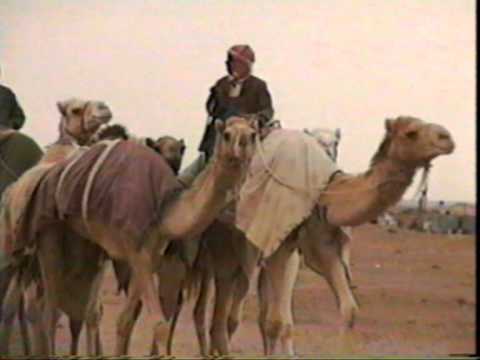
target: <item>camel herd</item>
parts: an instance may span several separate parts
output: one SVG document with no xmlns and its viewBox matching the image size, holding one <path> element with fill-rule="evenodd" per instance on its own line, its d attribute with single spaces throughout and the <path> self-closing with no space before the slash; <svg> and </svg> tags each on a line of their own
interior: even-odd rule
<svg viewBox="0 0 480 360">
<path fill-rule="evenodd" d="M 57 104 L 60 114 L 59 139 L 46 148 L 40 161 L 12 182 L 2 194 L 0 213 L 0 250 L 8 261 L 0 267 L 0 354 L 8 354 L 13 321 L 18 315 L 26 353 L 34 355 L 55 355 L 55 332 L 60 314 L 68 315 L 72 339 L 70 352 L 77 355 L 80 331 L 85 324 L 88 356 L 103 354 L 100 327 L 102 308 L 100 293 L 106 267 L 112 261 L 121 292 L 126 296 L 125 306 L 117 320 L 115 355 L 127 355 L 135 323 L 143 307 L 154 317 L 150 354 L 173 353 L 172 345 L 176 322 L 184 301 L 195 301 L 193 317 L 201 355 L 230 353 L 230 342 L 242 319 L 243 306 L 255 274 L 259 271 L 257 287 L 259 306 L 258 322 L 266 355 L 276 354 L 278 341 L 285 355 L 294 355 L 292 303 L 293 290 L 301 260 L 312 270 L 324 276 L 334 293 L 342 319 L 342 331 L 353 327 L 358 308 L 351 286 L 350 255 L 351 241 L 347 227 L 360 225 L 376 217 L 401 199 L 418 169 L 427 166 L 437 156 L 453 153 L 455 146 L 446 128 L 411 117 L 403 116 L 385 121 L 385 135 L 364 174 L 352 175 L 336 170 L 318 197 L 308 216 L 293 227 L 271 254 L 265 255 L 236 224 L 236 213 L 241 211 L 243 190 L 252 178 L 251 170 L 262 164 L 259 150 L 273 138 L 282 136 L 282 128 L 259 129 L 255 116 L 235 117 L 214 123 L 217 134 L 214 154 L 204 170 L 190 183 L 181 182 L 178 177 L 185 148 L 184 142 L 167 135 L 156 140 L 135 138 L 119 125 L 106 125 L 112 117 L 109 107 L 101 102 L 73 99 Z M 330 163 L 335 163 L 340 132 L 318 130 L 294 132 L 289 146 L 302 146 L 306 137 L 314 137 L 319 144 L 313 151 L 326 153 Z M 206 308 L 210 300 L 213 304 L 212 318 L 208 320 Z"/>
</svg>

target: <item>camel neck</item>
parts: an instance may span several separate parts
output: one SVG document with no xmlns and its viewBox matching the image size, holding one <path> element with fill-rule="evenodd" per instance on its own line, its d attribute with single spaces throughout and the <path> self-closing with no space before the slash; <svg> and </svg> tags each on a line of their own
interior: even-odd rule
<svg viewBox="0 0 480 360">
<path fill-rule="evenodd" d="M 340 176 L 334 179 L 331 184 L 327 187 L 325 194 L 321 198 L 320 203 L 326 206 L 328 220 L 332 225 L 341 226 L 356 226 L 374 219 L 388 208 L 399 201 L 412 181 L 413 177 L 415 173 L 415 169 L 393 161 L 385 159 L 372 166 L 366 173 L 355 176 Z"/>
<path fill-rule="evenodd" d="M 164 217 L 159 225 L 161 234 L 173 239 L 187 238 L 199 235 L 204 231 L 217 216 L 226 205 L 229 191 L 233 189 L 241 177 L 241 167 L 230 166 L 216 159 L 212 159 L 203 172 L 198 175 L 191 187 L 185 190 L 173 204 L 167 209 Z"/>
</svg>

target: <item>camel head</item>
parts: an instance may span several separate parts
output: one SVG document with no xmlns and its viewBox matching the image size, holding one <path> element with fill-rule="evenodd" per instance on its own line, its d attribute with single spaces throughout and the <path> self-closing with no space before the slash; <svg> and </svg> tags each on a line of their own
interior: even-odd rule
<svg viewBox="0 0 480 360">
<path fill-rule="evenodd" d="M 216 120 L 215 127 L 217 133 L 215 149 L 215 158 L 225 164 L 229 166 L 237 167 L 249 162 L 253 155 L 255 150 L 256 135 L 257 135 L 259 129 L 257 120 L 245 117 L 233 116 L 224 121 Z"/>
<path fill-rule="evenodd" d="M 336 161 L 338 156 L 338 148 L 341 137 L 341 131 L 338 127 L 334 130 L 323 128 L 315 128 L 310 130 L 308 129 L 304 129 L 305 133 L 314 137 L 317 141 L 325 150 L 328 156 L 334 161 Z"/>
<path fill-rule="evenodd" d="M 447 129 L 437 124 L 425 122 L 417 118 L 406 116 L 401 116 L 395 119 L 386 119 L 385 123 L 386 131 L 386 135 L 379 149 L 372 160 L 373 163 L 385 157 L 409 167 L 418 167 L 427 165 L 430 161 L 439 156 L 452 153 L 455 149 L 455 145 L 451 135 Z"/>
<path fill-rule="evenodd" d="M 99 129 L 101 125 L 108 123 L 112 117 L 112 113 L 109 107 L 104 102 L 98 101 L 89 101 L 74 98 L 58 102 L 57 107 L 62 117 L 61 128 L 61 133 L 65 133 L 74 138 L 81 145 L 86 144 L 92 135 Z"/>
<path fill-rule="evenodd" d="M 155 141 L 149 138 L 146 139 L 146 145 L 148 146 L 158 153 L 165 159 L 172 169 L 176 175 L 180 169 L 186 147 L 183 139 L 178 140 L 173 137 L 169 136 L 164 136 L 159 138 Z"/>
</svg>

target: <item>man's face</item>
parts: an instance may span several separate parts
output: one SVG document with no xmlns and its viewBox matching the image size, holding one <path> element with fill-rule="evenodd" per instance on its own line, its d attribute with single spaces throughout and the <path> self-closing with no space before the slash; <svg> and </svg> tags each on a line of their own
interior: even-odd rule
<svg viewBox="0 0 480 360">
<path fill-rule="evenodd" d="M 249 74 L 250 70 L 249 65 L 246 63 L 233 58 L 229 58 L 227 61 L 227 69 L 228 73 L 238 79 L 246 77 Z"/>
</svg>

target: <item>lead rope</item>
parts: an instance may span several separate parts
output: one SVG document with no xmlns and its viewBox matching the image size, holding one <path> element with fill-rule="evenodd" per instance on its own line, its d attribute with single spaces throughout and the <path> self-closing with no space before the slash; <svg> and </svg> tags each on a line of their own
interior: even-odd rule
<svg viewBox="0 0 480 360">
<path fill-rule="evenodd" d="M 414 200 L 423 192 L 427 190 L 428 186 L 428 182 L 431 166 L 432 168 L 431 164 L 428 164 L 423 167 L 423 171 L 421 180 L 417 188 L 417 189 L 412 198 L 412 200 Z"/>
</svg>

